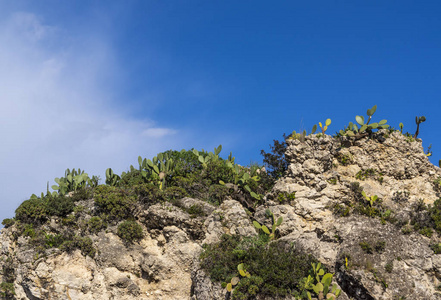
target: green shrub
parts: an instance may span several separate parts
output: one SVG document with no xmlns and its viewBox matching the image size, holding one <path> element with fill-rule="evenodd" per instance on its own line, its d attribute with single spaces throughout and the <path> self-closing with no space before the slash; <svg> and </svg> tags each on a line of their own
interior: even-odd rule
<svg viewBox="0 0 441 300">
<path fill-rule="evenodd" d="M 170 186 L 172 187 L 168 187 L 163 191 L 162 196 L 165 201 L 168 201 L 172 203 L 176 203 L 179 200 L 183 198 L 188 196 L 188 194 L 186 190 L 180 187 L 174 186 Z"/>
<path fill-rule="evenodd" d="M 200 216 L 204 216 L 205 214 L 205 213 L 202 206 L 199 204 L 193 204 L 187 209 L 186 210 L 191 216 L 193 218 Z"/>
<path fill-rule="evenodd" d="M 267 237 L 262 236 L 242 238 L 238 236 L 223 235 L 219 243 L 204 246 L 204 251 L 201 255 L 201 267 L 207 271 L 213 281 L 229 282 L 235 276 L 237 276 L 237 267 L 240 263 L 244 263 L 246 269 L 251 275 L 252 279 L 246 280 L 242 277 L 237 287 L 236 296 L 233 290 L 233 299 L 255 299 L 255 294 L 263 295 L 267 295 L 275 298 L 279 296 L 283 297 L 294 291 L 298 291 L 298 283 L 309 273 L 311 262 L 316 262 L 312 257 L 301 252 L 294 247 L 285 247 L 276 243 L 267 244 Z"/>
<path fill-rule="evenodd" d="M 280 204 L 289 203 L 294 200 L 295 200 L 295 192 L 290 193 L 286 192 L 281 192 L 277 194 L 277 199 Z"/>
<path fill-rule="evenodd" d="M 249 277 L 241 278 L 241 279 L 237 285 L 234 289 L 232 293 L 232 299 L 255 299 L 256 295 L 260 292 L 260 287 L 263 286 L 264 281 L 261 277 L 257 276 L 251 276 Z M 271 294 L 275 294 L 274 295 L 278 294 L 277 291 L 271 291 Z"/>
<path fill-rule="evenodd" d="M 7 218 L 2 221 L 2 225 L 6 226 L 4 227 L 7 228 L 15 224 L 15 221 L 16 220 Z"/>
<path fill-rule="evenodd" d="M 433 222 L 433 227 L 440 235 L 441 233 L 441 198 L 439 199 L 437 199 L 433 204 L 433 206 L 429 209 L 429 213 L 430 217 Z"/>
<path fill-rule="evenodd" d="M 128 243 L 132 243 L 139 240 L 143 238 L 143 232 L 142 228 L 137 222 L 129 220 L 127 220 L 118 225 L 117 232 L 117 234 L 124 242 Z"/>
<path fill-rule="evenodd" d="M 275 180 L 282 177 L 285 173 L 288 168 L 288 163 L 285 158 L 285 153 L 287 145 L 285 141 L 287 137 L 285 133 L 283 136 L 283 142 L 279 142 L 278 140 L 273 140 L 274 145 L 270 145 L 271 152 L 266 152 L 263 150 L 261 150 L 261 155 L 264 157 L 263 160 L 264 165 L 268 174 Z"/>
<path fill-rule="evenodd" d="M 84 256 L 89 256 L 92 258 L 96 255 L 96 250 L 93 246 L 93 242 L 90 237 L 72 236 L 74 237 L 69 238 L 65 238 L 64 242 L 59 246 L 60 250 L 70 253 L 74 250 L 79 249 Z"/>
<path fill-rule="evenodd" d="M 208 191 L 209 195 L 208 202 L 215 205 L 220 205 L 227 197 L 228 196 L 232 194 L 230 190 L 227 186 L 218 184 L 214 184 L 210 186 Z"/>
<path fill-rule="evenodd" d="M 20 221 L 24 223 L 35 224 L 41 224 L 45 222 L 48 218 L 48 212 L 46 204 L 44 200 L 40 198 L 36 198 L 34 199 L 30 199 L 25 201 L 16 209 L 15 214 L 15 219 Z"/>
<path fill-rule="evenodd" d="M 431 238 L 433 234 L 433 230 L 432 229 L 428 227 L 423 227 L 425 228 L 420 229 L 418 232 L 423 235 L 430 238 L 430 236 Z"/>
<path fill-rule="evenodd" d="M 34 237 L 36 233 L 35 232 L 34 226 L 33 224 L 19 223 L 18 222 L 19 235 L 21 235 L 24 237 L 29 237 L 33 238 Z"/>
<path fill-rule="evenodd" d="M 151 205 L 160 202 L 163 198 L 163 191 L 159 189 L 160 188 L 156 185 L 149 183 L 144 183 L 146 184 L 142 184 L 134 186 L 134 191 L 138 196 L 141 202 L 145 204 L 149 204 Z"/>
<path fill-rule="evenodd" d="M 120 179 L 119 185 L 122 186 L 130 187 L 138 185 L 143 184 L 145 183 L 145 179 L 142 176 L 140 171 L 138 170 L 134 170 L 129 172 L 128 172 L 121 176 L 121 181 Z"/>
<path fill-rule="evenodd" d="M 436 243 L 438 244 L 431 244 L 430 247 L 434 252 L 436 254 L 441 254 L 441 243 Z"/>
<path fill-rule="evenodd" d="M 393 261 L 389 261 L 385 266 L 385 269 L 387 273 L 391 273 L 393 270 Z"/>
<path fill-rule="evenodd" d="M 217 184 L 221 181 L 226 182 L 234 182 L 234 173 L 233 169 L 226 164 L 227 161 L 221 160 L 216 160 L 208 162 L 205 172 L 205 178 L 210 180 L 211 184 Z"/>
<path fill-rule="evenodd" d="M 384 252 L 386 246 L 386 242 L 384 241 L 378 241 L 375 243 L 375 247 L 374 247 L 376 252 L 380 253 Z"/>
<path fill-rule="evenodd" d="M 124 189 L 116 187 L 105 185 L 99 185 L 95 190 L 94 197 L 95 205 L 99 212 L 109 215 L 109 219 L 115 221 L 129 218 L 131 215 L 133 207 L 136 201 L 136 197 L 128 191 Z"/>
<path fill-rule="evenodd" d="M 90 233 L 95 233 L 95 234 L 108 227 L 105 221 L 99 217 L 97 216 L 92 216 L 87 222 L 87 227 Z"/>
<path fill-rule="evenodd" d="M 82 188 L 77 190 L 72 194 L 71 199 L 72 203 L 73 202 L 90 199 L 93 195 L 92 190 L 91 188 Z"/>
<path fill-rule="evenodd" d="M 54 216 L 64 217 L 71 213 L 73 210 L 75 205 L 71 197 L 69 197 L 62 195 L 58 195 L 56 196 L 48 196 L 46 200 L 47 211 L 49 215 Z"/>
<path fill-rule="evenodd" d="M 202 166 L 198 159 L 198 157 L 194 154 L 192 150 L 185 150 L 177 151 L 173 150 L 169 150 L 164 152 L 164 154 L 167 154 L 169 158 L 173 159 L 175 164 L 174 169 L 174 176 L 180 176 L 184 177 L 188 175 L 187 174 L 199 171 L 202 169 Z"/>
<path fill-rule="evenodd" d="M 63 235 L 59 234 L 45 234 L 44 241 L 45 247 L 49 249 L 50 248 L 58 247 L 65 241 L 65 237 Z"/>
<path fill-rule="evenodd" d="M 362 241 L 364 242 L 360 242 L 359 244 L 362 249 L 365 253 L 371 254 L 373 253 L 373 249 L 372 244 L 371 246 L 369 242 Z"/>
<path fill-rule="evenodd" d="M 15 291 L 14 284 L 9 282 L 2 282 L 0 285 L 0 297 L 8 299 L 14 299 L 15 293 Z"/>
</svg>

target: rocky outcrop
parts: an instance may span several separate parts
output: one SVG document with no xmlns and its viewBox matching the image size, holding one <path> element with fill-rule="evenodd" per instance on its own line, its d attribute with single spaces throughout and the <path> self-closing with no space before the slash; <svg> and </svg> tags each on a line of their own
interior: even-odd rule
<svg viewBox="0 0 441 300">
<path fill-rule="evenodd" d="M 441 299 L 441 295 L 437 288 L 441 283 L 441 254 L 435 254 L 430 245 L 440 243 L 440 238 L 435 231 L 430 238 L 413 230 L 405 230 L 415 215 L 415 206 L 425 204 L 433 204 L 440 196 L 432 183 L 441 176 L 441 170 L 429 162 L 419 141 L 412 141 L 397 132 L 382 132 L 386 139 L 365 138 L 354 141 L 316 135 L 306 136 L 305 141 L 289 140 L 286 155 L 289 165 L 288 174 L 276 183 L 271 193 L 265 196 L 265 204 L 257 207 L 253 213 L 245 209 L 241 203 L 232 199 L 226 200 L 218 207 L 197 199 L 185 198 L 173 204 L 163 203 L 137 208 L 135 218 L 143 230 L 143 238 L 132 244 L 124 243 L 117 234 L 117 225 L 89 236 L 97 253 L 92 258 L 77 250 L 66 252 L 51 247 L 42 257 L 30 242 L 30 237 L 17 236 L 18 228 L 14 225 L 1 230 L 1 262 L 3 282 L 13 280 L 16 299 L 226 299 L 226 290 L 217 283 L 213 283 L 200 266 L 199 257 L 204 245 L 218 242 L 223 234 L 257 235 L 252 220 L 271 226 L 270 220 L 265 215 L 268 208 L 276 217 L 283 216 L 283 222 L 278 228 L 279 242 L 297 247 L 313 255 L 335 273 L 335 280 L 343 291 L 339 299 Z M 370 216 L 357 208 L 364 200 L 359 198 L 361 189 L 369 196 L 378 195 L 375 205 L 363 203 L 367 209 L 377 208 Z M 48 232 L 60 231 L 61 219 L 54 217 L 47 227 Z M 93 209 L 93 199 L 82 202 L 83 207 Z M 198 214 L 192 214 L 190 208 L 198 207 Z M 295 199 L 281 196 L 295 193 Z"/>
</svg>

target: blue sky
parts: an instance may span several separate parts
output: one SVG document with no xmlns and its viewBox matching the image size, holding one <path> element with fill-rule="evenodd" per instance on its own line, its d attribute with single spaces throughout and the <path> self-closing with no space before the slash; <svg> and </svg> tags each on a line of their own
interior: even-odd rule
<svg viewBox="0 0 441 300">
<path fill-rule="evenodd" d="M 420 134 L 425 150 L 432 143 L 432 163 L 438 165 L 441 153 L 438 124 L 441 105 L 441 37 L 441 4 L 437 1 L 272 1 L 121 1 L 17 1 L 0 1 L 0 134 L 2 138 L 0 153 L 1 206 L 0 219 L 14 216 L 14 209 L 32 194 L 45 191 L 47 182 L 63 175 L 66 168 L 80 167 L 89 173 L 104 176 L 105 169 L 111 167 L 119 173 L 136 164 L 138 155 L 149 157 L 168 149 L 211 149 L 222 143 L 224 156 L 232 151 L 239 163 L 261 162 L 260 149 L 268 150 L 273 139 L 281 139 L 283 134 L 310 128 L 319 122 L 332 118 L 328 133 L 334 133 L 374 105 L 379 105 L 373 120 L 387 119 L 394 128 L 403 121 L 404 131 L 415 132 L 415 116 L 426 116 L 427 121 L 421 125 Z"/>
</svg>

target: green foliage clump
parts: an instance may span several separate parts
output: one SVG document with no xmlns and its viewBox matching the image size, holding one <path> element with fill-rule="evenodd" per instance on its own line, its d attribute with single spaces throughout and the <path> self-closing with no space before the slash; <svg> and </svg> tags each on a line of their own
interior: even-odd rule
<svg viewBox="0 0 441 300">
<path fill-rule="evenodd" d="M 172 203 L 177 203 L 177 201 L 183 198 L 188 196 L 188 194 L 186 190 L 180 187 L 172 186 L 171 187 L 167 187 L 163 192 L 162 196 L 165 201 L 168 201 Z"/>
<path fill-rule="evenodd" d="M 386 246 L 386 242 L 384 241 L 376 241 L 373 246 L 372 244 L 366 241 L 363 241 L 359 243 L 360 246 L 365 253 L 372 254 L 373 252 L 374 251 L 378 253 L 380 253 L 384 252 Z"/>
<path fill-rule="evenodd" d="M 441 234 L 441 198 L 439 199 L 437 199 L 433 204 L 433 206 L 428 209 L 430 217 L 432 221 L 433 228 L 440 234 Z"/>
<path fill-rule="evenodd" d="M 106 228 L 107 228 L 107 223 L 101 218 L 97 216 L 92 216 L 87 222 L 87 228 L 91 233 L 95 233 L 95 234 Z"/>
<path fill-rule="evenodd" d="M 3 282 L 1 283 L 0 284 L 0 297 L 7 299 L 14 299 L 15 294 L 15 290 L 14 285 L 12 282 Z"/>
<path fill-rule="evenodd" d="M 286 192 L 279 192 L 277 196 L 277 199 L 280 204 L 289 203 L 291 203 L 294 199 L 295 201 L 295 192 L 290 193 Z"/>
<path fill-rule="evenodd" d="M 44 244 L 47 249 L 56 247 L 57 248 L 61 246 L 65 241 L 66 237 L 64 235 L 60 234 L 44 234 Z"/>
<path fill-rule="evenodd" d="M 344 166 L 349 165 L 352 161 L 352 156 L 348 154 L 346 154 L 338 153 L 336 157 L 337 160 L 340 164 Z"/>
<path fill-rule="evenodd" d="M 117 235 L 125 242 L 128 243 L 132 243 L 139 240 L 143 238 L 143 232 L 142 227 L 136 222 L 131 220 L 127 220 L 118 225 L 117 231 Z"/>
<path fill-rule="evenodd" d="M 83 237 L 75 235 L 75 236 L 71 237 L 67 237 L 64 241 L 59 247 L 60 250 L 65 251 L 69 253 L 73 251 L 74 250 L 79 249 L 84 256 L 88 256 L 92 258 L 96 255 L 96 250 L 93 245 L 93 242 L 90 237 Z"/>
<path fill-rule="evenodd" d="M 92 198 L 93 194 L 92 192 L 92 188 L 88 187 L 80 189 L 79 189 L 74 192 L 71 197 L 71 201 L 74 202 L 85 200 Z"/>
<path fill-rule="evenodd" d="M 49 213 L 44 199 L 38 198 L 34 198 L 25 201 L 16 209 L 15 214 L 15 219 L 20 221 L 24 223 L 37 224 L 41 224 L 45 222 L 48 218 Z"/>
<path fill-rule="evenodd" d="M 273 140 L 274 145 L 270 145 L 270 152 L 266 152 L 263 150 L 261 150 L 261 154 L 263 157 L 263 162 L 267 173 L 275 180 L 281 178 L 285 173 L 288 168 L 288 163 L 285 157 L 285 153 L 287 145 L 285 141 L 287 137 L 284 133 L 283 137 L 284 141 L 280 142 L 277 140 Z"/>
<path fill-rule="evenodd" d="M 441 192 L 441 177 L 439 177 L 432 182 L 433 184 L 434 190 L 439 193 Z M 441 163 L 441 160 L 440 161 Z"/>
<path fill-rule="evenodd" d="M 136 201 L 136 197 L 126 189 L 105 185 L 99 185 L 95 190 L 94 197 L 95 205 L 99 211 L 110 216 L 108 217 L 114 221 L 118 220 L 130 218 L 132 212 L 133 206 Z"/>
<path fill-rule="evenodd" d="M 213 184 L 209 186 L 208 194 L 209 194 L 208 198 L 208 202 L 211 203 L 215 205 L 220 205 L 227 197 L 228 196 L 232 194 L 229 187 L 228 187 L 224 185 L 217 184 Z"/>
<path fill-rule="evenodd" d="M 372 254 L 373 252 L 373 248 L 371 244 L 369 242 L 363 241 L 364 242 L 360 242 L 359 244 L 361 248 L 365 253 Z"/>
<path fill-rule="evenodd" d="M 393 269 L 393 261 L 388 261 L 390 262 L 386 263 L 385 267 L 385 271 L 388 273 L 392 273 Z"/>
<path fill-rule="evenodd" d="M 160 202 L 163 198 L 162 193 L 163 195 L 163 191 L 159 189 L 159 187 L 153 184 L 149 183 L 147 183 L 143 184 L 137 185 L 133 187 L 135 194 L 139 195 L 139 200 L 144 204 L 148 204 L 152 205 L 157 203 Z"/>
<path fill-rule="evenodd" d="M 75 205 L 71 197 L 68 197 L 63 195 L 59 195 L 55 196 L 50 195 L 46 197 L 46 202 L 47 210 L 49 215 L 54 216 L 64 217 L 71 213 L 73 210 Z"/>
<path fill-rule="evenodd" d="M 431 244 L 430 247 L 436 255 L 437 254 L 441 254 L 441 243 L 436 243 L 438 244 Z"/>
<path fill-rule="evenodd" d="M 15 220 L 13 219 L 7 218 L 2 221 L 2 225 L 6 226 L 4 227 L 7 228 L 15 224 Z"/>
<path fill-rule="evenodd" d="M 310 268 L 311 262 L 315 262 L 312 256 L 307 255 L 292 247 L 288 247 L 289 249 L 275 243 L 268 244 L 268 235 L 263 235 L 256 237 L 246 237 L 223 235 L 219 243 L 204 246 L 205 250 L 201 255 L 201 265 L 210 275 L 210 277 L 213 281 L 224 282 L 224 285 L 237 275 L 237 266 L 242 263 L 246 266 L 246 270 L 252 275 L 248 279 L 242 278 L 232 293 L 233 299 L 254 299 L 257 292 L 262 295 L 266 295 L 274 297 L 285 296 L 298 290 L 298 285 L 301 279 L 307 276 Z"/>
<path fill-rule="evenodd" d="M 191 216 L 193 218 L 200 216 L 206 215 L 205 214 L 205 213 L 202 206 L 199 204 L 193 204 L 187 209 L 186 210 Z"/>
<path fill-rule="evenodd" d="M 210 161 L 207 165 L 205 172 L 206 172 L 205 178 L 209 179 L 211 183 L 212 184 L 216 184 L 220 182 L 220 181 L 227 182 L 234 182 L 234 178 L 235 174 L 233 168 L 229 167 L 224 160 L 213 160 L 215 161 Z"/>
<path fill-rule="evenodd" d="M 138 185 L 144 184 L 145 180 L 142 176 L 141 171 L 134 169 L 129 172 L 125 173 L 123 173 L 119 182 L 119 186 L 124 187 L 132 187 Z"/>
</svg>

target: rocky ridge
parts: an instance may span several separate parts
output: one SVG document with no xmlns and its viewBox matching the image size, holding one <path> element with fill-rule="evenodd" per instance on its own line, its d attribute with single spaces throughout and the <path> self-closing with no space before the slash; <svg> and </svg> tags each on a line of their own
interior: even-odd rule
<svg viewBox="0 0 441 300">
<path fill-rule="evenodd" d="M 117 234 L 117 225 L 90 235 L 96 253 L 93 258 L 77 250 L 66 252 L 56 248 L 48 249 L 41 258 L 29 238 L 19 234 L 19 228 L 15 225 L 2 229 L 0 239 L 2 282 L 12 282 L 15 292 L 14 299 L 225 299 L 227 293 L 220 283 L 213 283 L 201 267 L 199 258 L 204 245 L 218 242 L 223 234 L 249 236 L 258 234 L 251 221 L 271 226 L 270 220 L 264 216 L 269 208 L 276 217 L 283 216 L 283 223 L 278 227 L 279 243 L 292 244 L 315 257 L 335 273 L 335 280 L 343 291 L 338 299 L 441 299 L 441 294 L 438 289 L 441 283 L 441 255 L 434 253 L 433 246 L 441 242 L 437 231 L 424 235 L 414 225 L 416 207 L 433 204 L 441 196 L 433 182 L 441 177 L 441 170 L 430 163 L 425 155 L 420 141 L 412 141 L 398 132 L 383 132 L 386 140 L 380 141 L 375 138 L 365 138 L 353 141 L 344 137 L 339 139 L 324 135 L 309 135 L 302 141 L 295 139 L 287 140 L 286 158 L 290 165 L 286 175 L 278 181 L 271 192 L 265 196 L 264 203 L 251 212 L 235 199 L 227 199 L 218 207 L 198 199 L 188 198 L 180 199 L 179 204 L 161 203 L 136 208 L 134 218 L 143 229 L 143 239 L 127 245 Z M 44 226 L 47 232 L 62 232 L 62 219 L 54 217 Z M 360 196 L 361 189 L 369 196 L 377 195 L 379 199 L 371 204 Z M 93 198 L 80 202 L 83 207 L 93 209 Z M 295 193 L 295 199 L 280 201 L 280 195 Z M 196 206 L 201 209 L 197 215 L 190 213 L 189 209 Z"/>
</svg>

